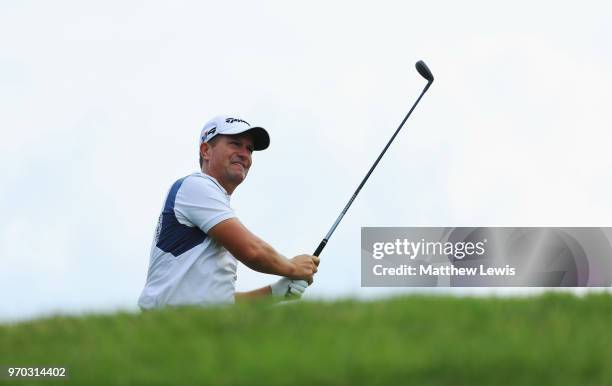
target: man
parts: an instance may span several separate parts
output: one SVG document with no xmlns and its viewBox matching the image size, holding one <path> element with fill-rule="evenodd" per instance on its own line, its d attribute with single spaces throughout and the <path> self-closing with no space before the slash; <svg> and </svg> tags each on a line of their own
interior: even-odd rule
<svg viewBox="0 0 612 386">
<path fill-rule="evenodd" d="M 260 127 L 252 127 L 246 121 L 232 117 L 220 116 L 209 121 L 201 131 L 199 152 L 201 171 L 180 179 L 173 184 L 166 198 L 158 223 L 151 250 L 148 273 L 145 287 L 138 301 L 139 306 L 145 310 L 166 305 L 232 303 L 237 300 L 271 297 L 283 300 L 287 294 L 299 297 L 311 282 L 319 261 L 318 256 L 300 255 L 287 259 L 248 230 L 237 218 L 230 206 L 230 196 L 247 175 L 252 163 L 252 152 L 267 149 L 270 141 L 267 131 Z M 268 286 L 242 293 L 235 292 L 237 259 L 255 271 L 282 276 L 280 280 Z"/>
</svg>

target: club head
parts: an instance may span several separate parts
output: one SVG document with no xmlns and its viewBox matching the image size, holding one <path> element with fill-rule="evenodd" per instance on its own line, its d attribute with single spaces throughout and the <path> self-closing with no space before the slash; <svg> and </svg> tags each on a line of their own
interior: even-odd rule
<svg viewBox="0 0 612 386">
<path fill-rule="evenodd" d="M 416 62 L 415 66 L 420 75 L 424 77 L 429 83 L 433 82 L 434 78 L 431 72 L 425 63 L 421 60 L 417 61 L 419 62 Z"/>
</svg>

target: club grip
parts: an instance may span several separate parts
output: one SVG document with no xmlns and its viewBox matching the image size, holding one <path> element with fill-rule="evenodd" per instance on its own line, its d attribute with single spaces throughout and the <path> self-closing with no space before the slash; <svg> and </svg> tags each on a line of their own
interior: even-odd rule
<svg viewBox="0 0 612 386">
<path fill-rule="evenodd" d="M 313 254 L 313 255 L 318 257 L 324 248 L 328 240 L 327 239 L 323 239 Z"/>
<path fill-rule="evenodd" d="M 317 248 L 313 255 L 318 257 L 324 248 L 328 240 L 327 239 L 323 239 Z M 291 295 L 289 289 L 285 295 L 286 300 L 287 299 L 289 299 L 293 297 L 293 295 Z"/>
</svg>

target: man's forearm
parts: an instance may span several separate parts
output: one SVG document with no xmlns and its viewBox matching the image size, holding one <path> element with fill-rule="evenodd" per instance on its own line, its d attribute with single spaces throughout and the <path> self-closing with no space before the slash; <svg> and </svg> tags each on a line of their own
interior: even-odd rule
<svg viewBox="0 0 612 386">
<path fill-rule="evenodd" d="M 312 276 L 316 271 L 316 265 L 318 262 L 315 257 L 308 255 L 301 255 L 295 256 L 291 259 L 286 258 L 277 252 L 268 244 L 253 234 L 241 224 L 239 220 L 235 218 L 231 218 L 217 224 L 208 231 L 208 234 L 227 249 L 231 254 L 251 269 L 261 272 L 296 279 L 312 280 Z"/>
<path fill-rule="evenodd" d="M 250 268 L 259 272 L 281 276 L 292 277 L 295 272 L 295 267 L 293 263 L 275 250 L 268 244 L 262 240 L 258 240 L 257 245 L 254 246 L 251 255 L 240 260 Z"/>
<path fill-rule="evenodd" d="M 235 298 L 236 302 L 241 302 L 254 300 L 268 298 L 271 296 L 271 286 L 266 286 L 261 288 L 250 291 L 244 292 L 235 292 Z"/>
</svg>

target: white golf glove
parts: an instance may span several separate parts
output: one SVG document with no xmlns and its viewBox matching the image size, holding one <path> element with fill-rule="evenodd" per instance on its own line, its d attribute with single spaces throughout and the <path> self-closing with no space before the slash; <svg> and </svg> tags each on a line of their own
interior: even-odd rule
<svg viewBox="0 0 612 386">
<path fill-rule="evenodd" d="M 283 277 L 278 281 L 270 285 L 271 291 L 273 297 L 284 298 L 292 298 L 296 299 L 301 297 L 301 296 L 308 286 L 307 282 L 303 280 L 294 280 L 287 278 Z"/>
</svg>

